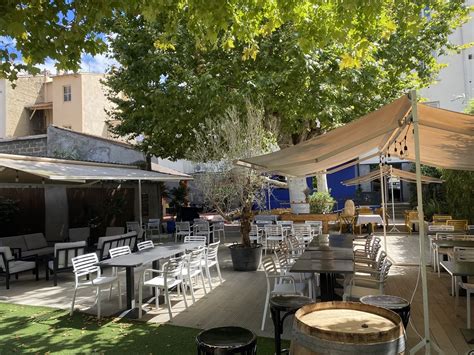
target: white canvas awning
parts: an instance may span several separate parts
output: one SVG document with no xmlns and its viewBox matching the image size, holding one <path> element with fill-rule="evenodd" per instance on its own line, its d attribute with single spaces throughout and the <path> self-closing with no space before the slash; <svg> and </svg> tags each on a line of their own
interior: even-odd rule
<svg viewBox="0 0 474 355">
<path fill-rule="evenodd" d="M 411 101 L 406 95 L 346 125 L 294 146 L 268 154 L 238 161 L 237 164 L 254 168 L 260 171 L 267 171 L 289 176 L 309 176 L 330 171 L 330 169 L 345 163 L 351 165 L 356 164 L 366 159 L 383 154 L 401 158 L 405 160 L 415 161 Z M 418 108 L 421 163 L 442 168 L 470 170 L 474 170 L 474 117 L 469 115 L 450 111 L 419 104 Z M 405 136 L 407 150 L 404 150 L 405 144 Z M 399 154 L 401 147 L 403 154 Z"/>
<path fill-rule="evenodd" d="M 23 184 L 34 183 L 41 183 L 45 184 L 56 183 L 83 183 L 93 181 L 170 181 L 189 180 L 193 177 L 182 173 L 176 174 L 142 170 L 134 166 L 113 164 L 98 163 L 79 161 L 24 156 L 4 154 L 0 154 L 0 183 L 19 183 Z"/>
<path fill-rule="evenodd" d="M 394 168 L 390 166 L 382 166 L 382 172 L 383 176 L 396 177 L 403 181 L 415 183 L 416 181 L 416 174 L 412 172 L 402 170 Z M 342 181 L 341 183 L 347 186 L 357 185 L 362 183 L 380 179 L 380 170 L 375 170 L 365 175 Z M 422 175 L 421 179 L 423 183 L 443 183 L 443 180 L 436 178 Z"/>
</svg>

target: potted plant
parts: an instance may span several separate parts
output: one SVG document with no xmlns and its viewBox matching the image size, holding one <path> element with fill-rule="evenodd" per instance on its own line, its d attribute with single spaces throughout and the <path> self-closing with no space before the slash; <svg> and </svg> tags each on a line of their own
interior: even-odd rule
<svg viewBox="0 0 474 355">
<path fill-rule="evenodd" d="M 334 198 L 330 195 L 330 191 L 328 192 L 315 192 L 307 197 L 308 199 L 310 207 L 310 212 L 313 214 L 323 214 L 331 212 L 336 202 Z"/>
<path fill-rule="evenodd" d="M 209 120 L 206 124 L 208 128 L 206 134 L 201 134 L 196 137 L 199 148 L 193 152 L 193 160 L 199 162 L 202 172 L 194 176 L 194 183 L 201 194 L 206 205 L 217 212 L 228 221 L 236 218 L 240 218 L 240 226 L 241 242 L 230 246 L 231 253 L 234 269 L 239 271 L 256 270 L 261 260 L 262 246 L 251 242 L 249 236 L 253 216 L 252 207 L 256 204 L 263 204 L 266 199 L 262 188 L 266 185 L 264 178 L 258 173 L 251 169 L 235 166 L 234 161 L 240 159 L 270 152 L 272 147 L 277 146 L 273 135 L 264 128 L 263 109 L 252 104 L 247 100 L 244 114 L 234 107 L 228 110 L 218 123 Z"/>
</svg>

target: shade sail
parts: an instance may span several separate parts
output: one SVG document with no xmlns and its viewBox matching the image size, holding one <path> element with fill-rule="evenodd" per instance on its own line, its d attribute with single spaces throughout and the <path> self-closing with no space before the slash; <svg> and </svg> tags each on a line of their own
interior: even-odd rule
<svg viewBox="0 0 474 355">
<path fill-rule="evenodd" d="M 415 161 L 413 132 L 411 118 L 411 101 L 406 95 L 344 126 L 335 129 L 327 133 L 291 147 L 272 153 L 238 161 L 237 164 L 250 167 L 262 171 L 268 171 L 290 176 L 311 176 L 317 173 L 324 173 L 336 166 L 350 162 L 355 165 L 365 159 L 383 154 L 411 161 Z M 452 169 L 474 170 L 474 117 L 469 115 L 450 111 L 419 104 L 418 109 L 420 140 L 421 162 L 433 166 Z M 403 150 L 406 144 L 407 150 Z"/>
<path fill-rule="evenodd" d="M 398 169 L 388 166 L 384 166 L 382 169 L 382 174 L 385 176 L 391 177 L 390 176 L 399 178 L 401 180 L 409 182 L 416 182 L 416 174 L 411 172 Z M 380 171 L 376 170 L 369 173 L 365 175 L 342 181 L 341 183 L 347 186 L 357 185 L 365 182 L 369 182 L 375 180 L 380 179 Z M 443 183 L 443 180 L 436 178 L 422 175 L 421 179 L 423 183 Z"/>
<path fill-rule="evenodd" d="M 178 175 L 141 170 L 133 166 L 75 161 L 4 154 L 0 154 L 0 183 L 22 183 L 59 182 L 82 183 L 90 181 L 118 180 L 123 181 L 132 180 L 155 181 L 169 181 L 190 180 L 191 176 L 181 173 Z"/>
</svg>

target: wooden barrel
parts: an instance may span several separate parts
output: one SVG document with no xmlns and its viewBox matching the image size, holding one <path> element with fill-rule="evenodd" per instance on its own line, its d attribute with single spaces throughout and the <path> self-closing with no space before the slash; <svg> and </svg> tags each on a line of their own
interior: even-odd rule
<svg viewBox="0 0 474 355">
<path fill-rule="evenodd" d="M 392 311 L 379 307 L 351 302 L 326 302 L 309 304 L 301 308 L 296 312 L 294 321 L 290 353 L 296 355 L 335 354 L 404 354 L 405 348 L 405 331 L 400 317 Z"/>
</svg>

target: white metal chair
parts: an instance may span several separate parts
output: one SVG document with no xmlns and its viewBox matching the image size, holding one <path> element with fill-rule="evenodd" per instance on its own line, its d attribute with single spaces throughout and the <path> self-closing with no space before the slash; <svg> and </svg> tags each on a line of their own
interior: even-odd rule
<svg viewBox="0 0 474 355">
<path fill-rule="evenodd" d="M 188 307 L 187 302 L 185 288 L 183 280 L 183 275 L 184 257 L 179 257 L 171 259 L 163 265 L 163 270 L 147 269 L 143 272 L 142 280 L 146 280 L 139 283 L 139 318 L 142 317 L 143 286 L 146 286 L 155 288 L 155 303 L 157 310 L 159 307 L 159 300 L 160 290 L 164 290 L 165 302 L 167 305 L 170 318 L 171 320 L 173 318 L 170 298 L 170 290 L 176 287 L 178 292 L 181 289 L 186 309 Z M 146 276 L 148 273 L 152 277 L 154 273 L 159 275 L 147 280 Z"/>
<path fill-rule="evenodd" d="M 390 268 L 393 264 L 386 258 L 383 263 L 380 272 L 372 274 L 374 275 L 368 277 L 364 276 L 354 276 L 349 284 L 344 287 L 343 301 L 347 301 L 349 299 L 353 299 L 358 300 L 362 297 L 366 295 L 384 295 L 384 286 L 388 276 Z"/>
<path fill-rule="evenodd" d="M 284 231 L 286 232 L 286 235 L 292 234 L 293 233 L 293 229 L 294 223 L 293 221 L 280 221 L 280 220 L 276 222 L 276 224 L 282 226 Z"/>
<path fill-rule="evenodd" d="M 225 225 L 224 221 L 217 221 L 212 224 L 212 228 L 214 240 L 212 241 L 220 241 L 220 240 L 221 234 L 225 243 Z"/>
<path fill-rule="evenodd" d="M 207 294 L 205 285 L 204 274 L 202 268 L 202 261 L 205 255 L 205 247 L 201 247 L 197 249 L 186 255 L 186 260 L 185 265 L 183 269 L 183 276 L 185 279 L 187 284 L 190 289 L 193 303 L 195 303 L 195 297 L 194 292 L 193 279 L 196 279 L 197 283 L 197 277 L 200 276 L 202 282 L 202 286 L 205 294 Z"/>
<path fill-rule="evenodd" d="M 305 224 L 307 224 L 311 226 L 311 228 L 313 236 L 321 235 L 322 234 L 323 226 L 323 222 L 321 221 L 305 221 Z"/>
<path fill-rule="evenodd" d="M 137 243 L 137 247 L 139 251 L 145 250 L 148 249 L 153 249 L 155 247 L 153 241 L 149 240 L 147 240 Z"/>
<path fill-rule="evenodd" d="M 185 239 L 183 238 L 192 234 L 190 222 L 185 222 L 187 221 L 183 222 L 176 222 L 175 225 L 175 242 L 176 242 L 181 239 Z"/>
<path fill-rule="evenodd" d="M 72 316 L 74 309 L 76 295 L 79 288 L 84 287 L 96 287 L 96 292 L 97 316 L 100 320 L 101 314 L 101 288 L 106 287 L 110 287 L 109 300 L 111 296 L 113 283 L 117 281 L 119 300 L 119 308 L 122 308 L 121 296 L 120 279 L 116 276 L 102 276 L 100 267 L 94 265 L 99 261 L 96 253 L 90 253 L 88 254 L 81 255 L 72 259 L 73 269 L 75 276 L 75 287 L 71 306 L 70 315 Z M 87 275 L 90 279 L 84 279 Z M 91 277 L 96 274 L 95 278 Z"/>
<path fill-rule="evenodd" d="M 156 219 L 151 218 L 153 219 L 149 219 L 147 225 L 146 223 L 146 228 L 147 230 L 146 235 L 151 237 L 152 238 L 154 234 L 159 235 L 161 232 L 161 227 L 160 229 L 161 223 L 160 219 Z"/>
<path fill-rule="evenodd" d="M 305 288 L 305 284 L 296 282 L 295 278 L 290 275 L 282 275 L 280 271 L 277 268 L 273 255 L 265 255 L 262 260 L 262 265 L 265 273 L 267 286 L 264 309 L 261 328 L 262 332 L 264 329 L 270 298 L 271 296 L 278 295 L 302 295 Z"/>
<path fill-rule="evenodd" d="M 260 244 L 262 242 L 262 238 L 264 234 L 264 232 L 262 228 L 255 224 L 251 224 L 251 229 L 249 233 L 249 237 L 251 242 L 259 243 Z"/>
<path fill-rule="evenodd" d="M 277 246 L 279 242 L 283 242 L 286 241 L 286 235 L 287 235 L 282 225 L 265 225 L 264 229 L 265 233 L 265 254 L 268 249 L 274 250 L 276 246 Z M 271 246 L 271 248 L 268 247 Z"/>
<path fill-rule="evenodd" d="M 184 238 L 184 242 L 185 244 L 190 243 L 199 243 L 203 246 L 206 246 L 207 242 L 207 237 L 205 236 L 185 236 Z"/>
<path fill-rule="evenodd" d="M 299 223 L 293 225 L 293 233 L 298 239 L 302 240 L 305 244 L 309 244 L 313 238 L 313 235 L 312 226 L 308 224 L 303 224 Z"/>
<path fill-rule="evenodd" d="M 212 290 L 212 284 L 211 279 L 210 268 L 214 266 L 216 267 L 219 278 L 221 285 L 223 280 L 221 275 L 218 258 L 218 249 L 220 242 L 216 242 L 208 245 L 204 258 L 201 262 L 204 269 L 205 269 L 211 292 Z"/>
<path fill-rule="evenodd" d="M 206 236 L 207 240 L 207 244 L 209 244 L 211 240 L 211 235 L 213 235 L 213 232 L 211 227 L 208 221 L 200 220 L 194 222 L 193 227 L 193 235 L 196 236 Z"/>
<path fill-rule="evenodd" d="M 71 271 L 72 267 L 72 258 L 81 255 L 85 254 L 86 246 L 86 240 L 82 241 L 61 243 L 55 243 L 54 248 L 54 253 L 51 260 L 48 261 L 46 269 L 46 278 L 48 281 L 50 271 L 53 272 L 53 280 L 54 286 L 57 286 L 57 281 L 58 273 L 65 271 Z"/>
</svg>

